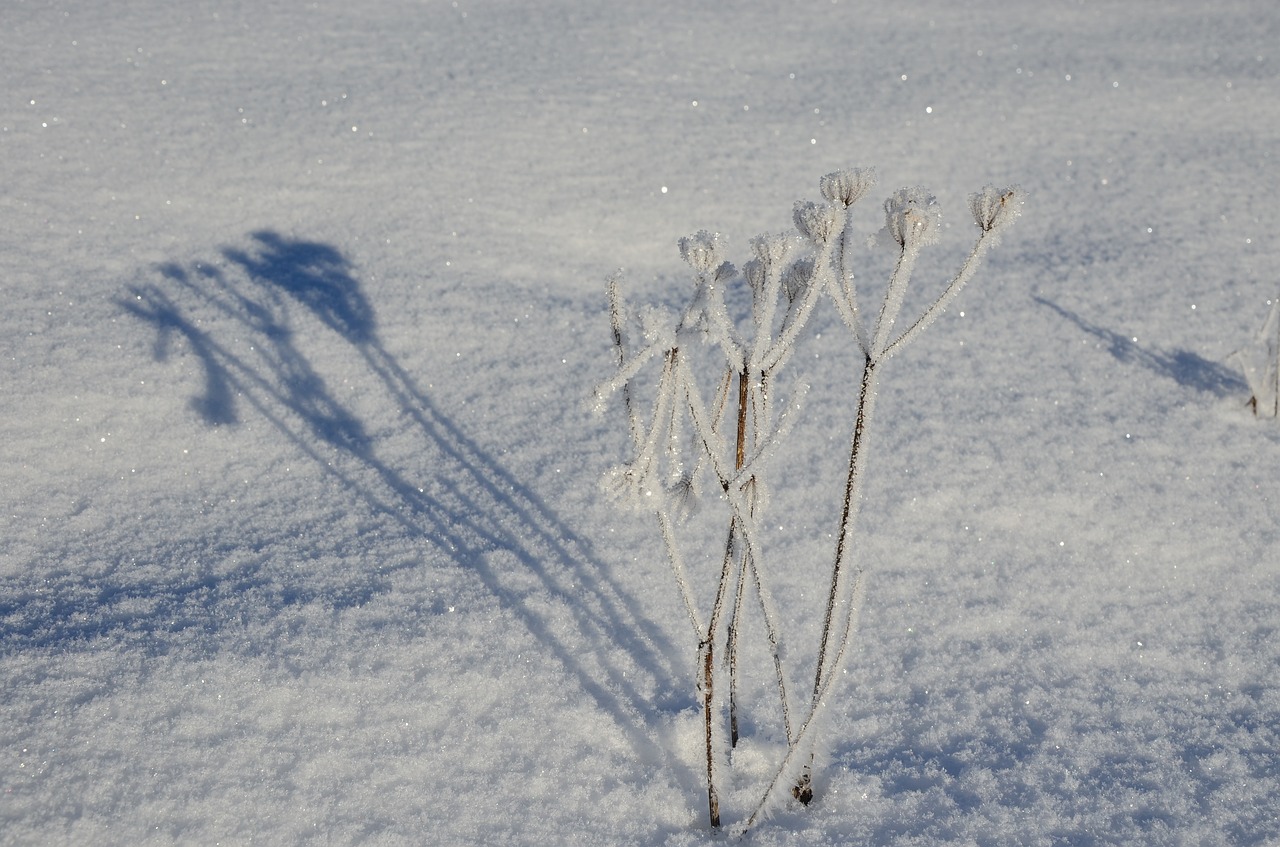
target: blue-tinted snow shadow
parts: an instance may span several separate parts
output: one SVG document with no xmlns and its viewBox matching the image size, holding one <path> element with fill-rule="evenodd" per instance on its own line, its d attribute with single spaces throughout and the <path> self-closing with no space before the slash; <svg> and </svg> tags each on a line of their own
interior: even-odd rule
<svg viewBox="0 0 1280 847">
<path fill-rule="evenodd" d="M 673 689 L 667 638 L 592 554 L 589 544 L 522 482 L 458 427 L 381 343 L 373 309 L 349 260 L 334 246 L 263 231 L 252 233 L 246 248 L 225 248 L 218 262 L 167 263 L 117 301 L 120 308 L 154 333 L 153 356 L 163 361 L 178 343 L 200 363 L 202 385 L 190 403 L 192 411 L 209 427 L 232 426 L 253 416 L 264 419 L 298 451 L 336 480 L 349 498 L 481 579 L 486 587 L 618 722 L 645 756 L 659 753 L 637 716 L 655 713 L 652 695 L 637 688 L 635 667 L 656 677 L 658 692 Z M 0 601 L 0 644 L 56 647 L 98 636 L 145 637 L 159 651 L 177 630 L 215 635 L 242 615 L 227 612 L 237 604 L 257 603 L 245 616 L 266 617 L 287 607 L 316 602 L 337 610 L 365 604 L 391 587 L 387 570 L 291 581 L 286 570 L 250 563 L 217 572 L 179 565 L 177 574 L 160 581 L 127 578 L 119 567 L 104 578 L 69 578 L 69 589 L 50 602 L 20 610 Z M 302 332 L 323 332 L 390 395 L 398 413 L 407 416 L 429 467 L 402 468 L 382 459 L 364 421 L 330 390 L 302 343 Z M 188 562 L 210 557 L 206 550 L 173 553 L 173 558 Z M 113 614 L 122 600 L 130 600 L 131 614 Z"/>
<path fill-rule="evenodd" d="M 1183 349 L 1165 350 L 1140 346 L 1133 339 L 1102 327 L 1043 297 L 1033 296 L 1033 300 L 1071 322 L 1084 332 L 1099 339 L 1114 358 L 1118 361 L 1143 367 L 1182 386 L 1221 397 L 1242 394 L 1247 397 L 1249 389 L 1241 374 L 1223 365 L 1206 359 L 1193 352 Z"/>
</svg>

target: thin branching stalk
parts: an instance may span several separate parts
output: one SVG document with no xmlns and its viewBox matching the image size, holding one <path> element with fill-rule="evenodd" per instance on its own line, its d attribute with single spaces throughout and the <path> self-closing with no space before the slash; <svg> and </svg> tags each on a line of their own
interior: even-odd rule
<svg viewBox="0 0 1280 847">
<path fill-rule="evenodd" d="M 777 615 L 756 563 L 761 555 L 755 530 L 749 524 L 743 523 L 744 556 L 743 567 L 744 573 L 749 570 L 752 582 L 762 614 L 774 667 L 786 738 L 789 744 L 793 742 L 793 731 L 789 697 L 787 693 L 786 676 L 781 659 L 780 640 L 776 624 Z M 738 504 L 736 508 L 743 509 L 743 504 Z"/>
<path fill-rule="evenodd" d="M 989 232 L 982 232 L 972 250 L 959 271 L 936 301 L 926 310 L 916 322 L 901 334 L 897 339 L 887 346 L 881 355 L 882 359 L 892 355 L 916 337 L 935 320 L 947 308 L 967 282 L 972 278 L 979 266 L 983 257 L 995 240 Z"/>
</svg>

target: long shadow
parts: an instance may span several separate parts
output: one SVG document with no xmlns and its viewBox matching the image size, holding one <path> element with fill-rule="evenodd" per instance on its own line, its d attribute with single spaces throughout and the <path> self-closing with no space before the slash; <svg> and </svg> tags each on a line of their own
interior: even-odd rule
<svg viewBox="0 0 1280 847">
<path fill-rule="evenodd" d="M 1248 392 L 1248 385 L 1240 374 L 1224 365 L 1208 360 L 1191 351 L 1180 349 L 1168 351 L 1157 348 L 1148 349 L 1139 345 L 1130 338 L 1097 325 L 1043 297 L 1033 296 L 1034 300 L 1069 321 L 1088 334 L 1100 339 L 1117 361 L 1144 367 L 1183 386 L 1222 397 Z"/>
<path fill-rule="evenodd" d="M 629 736 L 637 752 L 652 761 L 668 759 L 646 720 L 677 685 L 668 639 L 593 555 L 589 546 L 558 515 L 456 425 L 381 344 L 373 310 L 350 263 L 336 247 L 264 231 L 252 233 L 249 249 L 223 249 L 221 264 L 167 264 L 157 268 L 157 279 L 133 286 L 117 305 L 156 332 L 153 356 L 163 360 L 179 338 L 202 365 L 203 387 L 190 406 L 207 426 L 226 426 L 243 420 L 249 407 L 340 484 L 350 497 L 391 520 L 459 566 L 474 573 Z M 413 423 L 430 467 L 412 472 L 382 461 L 363 421 L 333 394 L 302 348 L 298 335 L 308 323 L 299 308 L 351 350 Z M 0 613 L 0 642 L 45 644 L 109 633 L 118 625 L 83 613 L 86 606 L 122 590 L 146 594 L 149 588 L 98 585 L 86 590 L 87 596 L 45 609 L 43 621 Z M 149 589 L 164 596 L 152 621 L 130 625 L 166 630 L 167 610 L 229 593 L 211 577 L 192 574 L 183 583 Z M 336 606 L 362 604 L 387 587 L 382 577 L 350 585 L 340 596 L 319 598 Z M 276 586 L 270 596 L 280 605 L 318 598 Z M 233 577 L 239 587 L 267 579 L 249 570 Z M 636 674 L 651 676 L 648 692 L 637 686 Z"/>
</svg>

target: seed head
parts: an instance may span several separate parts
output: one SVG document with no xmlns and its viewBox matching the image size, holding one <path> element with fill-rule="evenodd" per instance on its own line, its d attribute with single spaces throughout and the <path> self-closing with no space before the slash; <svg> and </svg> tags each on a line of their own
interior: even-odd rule
<svg viewBox="0 0 1280 847">
<path fill-rule="evenodd" d="M 869 168 L 858 168 L 854 169 L 843 169 L 827 174 L 820 179 L 820 188 L 823 195 L 828 201 L 844 208 L 850 207 L 869 192 L 876 183 L 876 175 L 874 170 Z"/>
<path fill-rule="evenodd" d="M 842 223 L 835 207 L 829 204 L 822 204 L 811 201 L 803 201 L 797 203 L 794 209 L 794 222 L 800 233 L 813 244 L 820 246 L 826 244 L 838 234 Z"/>
<path fill-rule="evenodd" d="M 1010 224 L 1020 215 L 1025 195 L 1022 189 L 1016 186 L 1003 188 L 987 185 L 979 192 L 970 196 L 970 207 L 976 223 L 985 232 L 995 234 Z"/>
<path fill-rule="evenodd" d="M 719 233 L 709 233 L 705 229 L 694 234 L 680 239 L 678 243 L 681 256 L 694 270 L 700 273 L 704 273 L 716 268 L 721 264 L 721 247 Z"/>
<path fill-rule="evenodd" d="M 784 262 L 794 246 L 794 237 L 783 234 L 772 234 L 770 235 L 761 235 L 751 240 L 750 244 L 756 257 L 765 268 L 780 266 Z"/>
<path fill-rule="evenodd" d="M 893 239 L 902 247 L 919 246 L 936 241 L 940 225 L 940 215 L 935 198 L 920 188 L 904 188 L 896 192 L 885 201 L 886 228 Z"/>
</svg>

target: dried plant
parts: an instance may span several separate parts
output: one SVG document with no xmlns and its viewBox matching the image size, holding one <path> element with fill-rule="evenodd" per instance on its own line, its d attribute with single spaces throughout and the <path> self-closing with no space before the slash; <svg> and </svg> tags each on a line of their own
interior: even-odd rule
<svg viewBox="0 0 1280 847">
<path fill-rule="evenodd" d="M 984 254 L 1021 211 L 1021 190 L 986 188 L 970 198 L 970 209 L 980 232 L 971 252 L 936 301 L 902 332 L 897 329 L 907 287 L 921 249 L 936 240 L 940 226 L 935 199 L 919 188 L 898 190 L 885 203 L 884 239 L 899 252 L 873 325 L 864 320 L 847 252 L 854 239 L 852 207 L 876 185 L 873 170 L 851 169 L 827 174 L 819 183 L 825 202 L 797 202 L 792 216 L 798 235 L 763 235 L 751 241 L 753 255 L 740 272 L 724 259 L 721 237 L 704 231 L 680 240 L 678 248 L 695 275 L 692 297 L 678 317 L 654 309 L 633 313 L 625 306 L 616 276 L 608 285 L 617 370 L 596 392 L 598 408 L 616 391 L 623 395 L 634 451 L 630 461 L 607 474 L 609 486 L 633 505 L 653 514 L 697 643 L 697 692 L 702 707 L 708 812 L 711 826 L 720 827 L 718 714 L 727 709 L 729 747 L 738 744 L 739 632 L 748 599 L 760 609 L 788 749 L 741 829 L 753 827 L 786 784 L 794 798 L 806 804 L 813 799 L 812 767 L 818 747 L 816 720 L 827 706 L 854 633 L 864 584 L 862 567 L 850 561 L 867 459 L 867 441 L 881 365 L 932 324 L 973 275 Z M 806 705 L 798 709 L 788 689 L 790 674 L 783 660 L 781 622 L 771 600 L 762 529 L 769 461 L 783 446 L 808 388 L 798 382 L 784 404 L 774 398 L 779 373 L 790 359 L 819 300 L 831 301 L 861 352 L 858 400 L 832 567 L 822 615 L 821 641 L 812 657 L 813 686 Z M 700 610 L 686 564 L 680 526 L 697 508 L 705 481 L 713 482 L 728 510 L 710 608 Z M 639 374 L 652 362 L 659 371 L 648 415 L 642 419 L 636 407 Z M 745 286 L 750 298 L 750 315 L 735 323 L 725 304 L 729 286 Z M 714 390 L 707 405 L 695 363 L 707 362 Z"/>
<path fill-rule="evenodd" d="M 1280 297 L 1271 301 L 1271 306 L 1266 319 L 1250 345 L 1234 354 L 1239 358 L 1251 395 L 1249 403 L 1257 417 L 1280 417 Z"/>
</svg>

